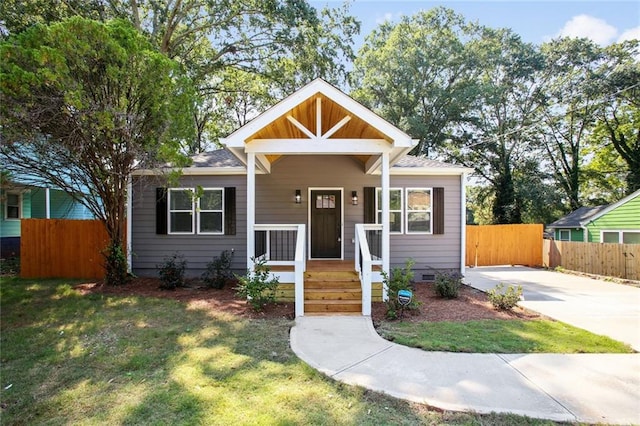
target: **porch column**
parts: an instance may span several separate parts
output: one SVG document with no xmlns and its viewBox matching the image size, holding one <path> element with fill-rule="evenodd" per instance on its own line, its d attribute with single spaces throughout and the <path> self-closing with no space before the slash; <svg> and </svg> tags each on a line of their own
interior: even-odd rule
<svg viewBox="0 0 640 426">
<path fill-rule="evenodd" d="M 385 151 L 382 155 L 382 179 L 381 184 L 382 200 L 382 269 L 388 274 L 390 270 L 390 236 L 389 232 L 390 200 L 389 190 L 390 192 L 389 153 Z M 387 299 L 387 294 L 382 294 L 385 299 Z"/>
<path fill-rule="evenodd" d="M 254 230 L 255 220 L 255 172 L 256 168 L 255 153 L 249 152 L 247 155 L 247 232 L 247 267 L 249 270 L 253 270 L 253 262 L 251 259 L 255 253 L 255 234 Z"/>
</svg>

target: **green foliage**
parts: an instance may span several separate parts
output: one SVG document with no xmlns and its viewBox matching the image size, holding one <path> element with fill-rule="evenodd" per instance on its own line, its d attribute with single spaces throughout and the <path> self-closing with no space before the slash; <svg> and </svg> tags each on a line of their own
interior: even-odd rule
<svg viewBox="0 0 640 426">
<path fill-rule="evenodd" d="M 169 257 L 165 257 L 163 263 L 157 266 L 161 282 L 162 282 L 160 288 L 169 290 L 173 290 L 178 287 L 182 287 L 185 283 L 184 278 L 187 262 L 182 254 L 176 252 Z"/>
<path fill-rule="evenodd" d="M 226 250 L 224 250 L 220 255 L 207 264 L 205 272 L 202 274 L 202 278 L 206 285 L 211 288 L 220 289 L 224 288 L 225 284 L 233 277 L 233 273 L 231 269 L 234 252 Z"/>
<path fill-rule="evenodd" d="M 236 276 L 239 282 L 236 288 L 237 295 L 242 298 L 247 299 L 254 310 L 259 311 L 263 309 L 266 304 L 274 302 L 279 281 L 277 277 L 270 277 L 270 270 L 265 260 L 258 260 L 252 259 L 254 262 L 254 271 L 248 270 L 245 276 Z"/>
<path fill-rule="evenodd" d="M 8 257 L 6 258 L 0 258 L 0 275 L 18 275 L 20 272 L 20 257 Z"/>
<path fill-rule="evenodd" d="M 442 298 L 446 298 L 451 299 L 458 297 L 460 288 L 462 284 L 462 276 L 457 272 L 438 272 L 435 276 L 435 291 L 438 296 Z"/>
<path fill-rule="evenodd" d="M 488 298 L 494 307 L 499 310 L 512 310 L 519 302 L 523 292 L 522 287 L 518 285 L 517 287 L 510 285 L 507 286 L 505 291 L 505 283 L 499 283 L 492 289 L 487 292 Z"/>
<path fill-rule="evenodd" d="M 129 282 L 130 277 L 127 271 L 127 258 L 123 249 L 122 245 L 112 242 L 107 248 L 104 254 L 105 260 L 105 282 L 111 285 L 123 285 Z"/>
<path fill-rule="evenodd" d="M 403 307 L 398 300 L 398 292 L 401 290 L 408 290 L 413 291 L 413 279 L 414 275 L 412 268 L 415 263 L 414 259 L 408 259 L 405 263 L 404 268 L 393 268 L 390 275 L 385 271 L 382 271 L 383 279 L 383 283 L 388 293 L 388 299 L 385 303 L 386 307 L 386 317 L 389 319 L 397 319 L 402 309 L 418 309 L 420 305 L 416 298 L 412 298 L 412 300 L 407 306 Z"/>
</svg>

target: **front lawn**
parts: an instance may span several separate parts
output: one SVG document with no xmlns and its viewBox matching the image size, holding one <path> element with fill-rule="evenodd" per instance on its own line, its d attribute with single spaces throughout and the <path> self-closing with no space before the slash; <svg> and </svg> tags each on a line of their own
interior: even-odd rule
<svg viewBox="0 0 640 426">
<path fill-rule="evenodd" d="M 441 351 L 487 353 L 634 353 L 629 346 L 605 336 L 597 335 L 561 322 L 544 319 L 525 320 L 519 319 L 504 320 L 500 319 L 486 319 L 485 320 L 458 322 L 445 321 L 439 322 L 381 322 L 377 331 L 384 337 L 397 343 L 430 351 Z"/>
<path fill-rule="evenodd" d="M 117 296 L 95 293 L 84 296 L 73 288 L 73 283 L 52 280 L 33 281 L 2 277 L 1 296 L 1 330 L 0 402 L 3 425 L 33 424 L 225 424 L 346 424 L 468 424 L 555 424 L 511 415 L 481 415 L 444 412 L 332 381 L 300 361 L 289 349 L 288 332 L 294 322 L 284 319 L 249 319 L 218 311 L 206 304 L 136 296 Z"/>
</svg>

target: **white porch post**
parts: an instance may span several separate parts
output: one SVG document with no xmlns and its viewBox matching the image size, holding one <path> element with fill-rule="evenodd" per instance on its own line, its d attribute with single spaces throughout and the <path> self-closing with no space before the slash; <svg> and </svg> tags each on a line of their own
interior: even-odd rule
<svg viewBox="0 0 640 426">
<path fill-rule="evenodd" d="M 46 186 L 45 191 L 45 216 L 46 220 L 51 218 L 50 199 L 50 188 Z"/>
<path fill-rule="evenodd" d="M 251 258 L 255 255 L 255 234 L 254 230 L 255 220 L 255 174 L 256 166 L 255 153 L 249 152 L 251 153 L 247 153 L 247 268 L 253 271 L 253 262 Z"/>
<path fill-rule="evenodd" d="M 390 192 L 389 153 L 385 151 L 382 155 L 382 181 L 381 183 L 382 199 L 382 265 L 383 271 L 389 273 L 390 269 L 390 237 L 389 230 L 390 202 Z M 384 300 L 387 300 L 388 295 L 384 291 L 383 296 Z"/>
</svg>

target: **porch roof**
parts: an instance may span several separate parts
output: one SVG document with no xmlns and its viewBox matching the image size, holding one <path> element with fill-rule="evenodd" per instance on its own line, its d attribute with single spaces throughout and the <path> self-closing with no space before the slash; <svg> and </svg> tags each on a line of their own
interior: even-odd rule
<svg viewBox="0 0 640 426">
<path fill-rule="evenodd" d="M 316 79 L 263 113 L 221 141 L 242 163 L 246 164 L 247 153 L 251 152 L 256 154 L 256 166 L 264 172 L 269 173 L 271 164 L 283 155 L 299 155 L 330 154 L 351 155 L 357 158 L 364 166 L 367 173 L 373 173 L 380 168 L 380 157 L 382 153 L 388 153 L 392 166 L 418 143 L 408 135 L 324 80 Z"/>
</svg>

